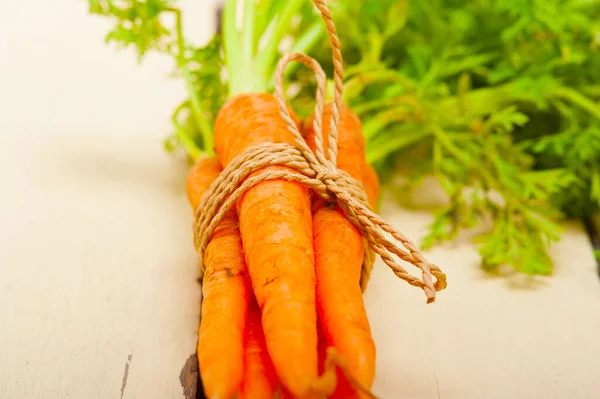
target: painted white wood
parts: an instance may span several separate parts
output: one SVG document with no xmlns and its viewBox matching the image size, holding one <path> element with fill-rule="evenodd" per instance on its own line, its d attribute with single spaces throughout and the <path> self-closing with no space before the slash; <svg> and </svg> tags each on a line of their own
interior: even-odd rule
<svg viewBox="0 0 600 399">
<path fill-rule="evenodd" d="M 117 54 L 101 42 L 108 23 L 86 15 L 85 2 L 32 0 L 27 2 L 11 2 L 10 12 L 0 14 L 0 222 L 0 398 L 183 398 L 179 373 L 189 355 L 195 351 L 200 292 L 195 280 L 195 256 L 192 245 L 191 216 L 183 191 L 185 167 L 162 152 L 161 141 L 169 130 L 169 114 L 184 94 L 180 81 L 166 79 L 171 61 L 153 55 L 139 68 L 132 54 Z M 378 372 L 374 390 L 381 398 L 597 398 L 597 372 L 600 368 L 600 286 L 588 241 L 580 225 L 569 224 L 562 242 L 552 249 L 556 264 L 556 276 L 527 283 L 485 276 L 477 267 L 478 255 L 467 240 L 429 251 L 428 256 L 448 273 L 449 286 L 433 305 L 426 305 L 422 292 L 397 279 L 381 264 L 377 264 L 365 297 L 378 349 Z M 430 212 L 397 208 L 388 197 L 381 214 L 414 239 L 423 235 L 431 219 Z M 195 40 L 202 41 L 212 29 L 212 22 L 202 0 L 185 0 L 186 29 Z M 423 203 L 423 193 L 414 195 Z"/>
<path fill-rule="evenodd" d="M 485 274 L 478 266 L 479 257 L 467 236 L 454 243 L 435 248 L 427 253 L 428 259 L 443 268 L 448 276 L 448 288 L 438 294 L 437 303 L 426 305 L 422 291 L 398 280 L 381 262 L 375 267 L 365 298 L 378 350 L 377 375 L 373 390 L 382 397 L 481 399 L 528 398 L 595 398 L 599 387 L 597 370 L 600 366 L 600 282 L 588 237 L 579 223 L 567 223 L 561 242 L 550 248 L 555 264 L 555 275 L 547 278 L 493 277 Z M 411 238 L 423 237 L 432 218 L 428 211 L 402 209 L 392 203 L 392 196 L 388 193 L 381 214 Z M 428 185 L 409 200 L 423 203 L 435 196 L 435 187 Z"/>
<path fill-rule="evenodd" d="M 195 255 L 192 244 L 190 211 L 182 191 L 185 169 L 163 152 L 161 141 L 170 130 L 170 114 L 185 95 L 182 81 L 168 78 L 173 61 L 151 54 L 139 67 L 132 51 L 119 53 L 103 44 L 110 22 L 87 15 L 87 0 L 32 0 L 7 4 L 0 16 L 0 211 L 0 398 L 182 398 L 179 373 L 189 356 L 195 352 L 200 293 L 196 280 Z M 183 0 L 185 31 L 195 42 L 203 42 L 213 30 L 212 14 L 204 0 Z M 128 363 L 127 381 L 122 393 L 125 368 Z"/>
</svg>

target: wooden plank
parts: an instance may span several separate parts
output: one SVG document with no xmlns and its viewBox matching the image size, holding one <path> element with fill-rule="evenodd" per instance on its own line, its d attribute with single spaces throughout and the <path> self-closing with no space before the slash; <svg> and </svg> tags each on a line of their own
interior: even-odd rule
<svg viewBox="0 0 600 399">
<path fill-rule="evenodd" d="M 597 396 L 597 371 L 600 366 L 600 284 L 588 237 L 580 223 L 567 223 L 561 242 L 550 249 L 556 263 L 554 276 L 547 278 L 493 278 L 482 272 L 478 265 L 479 257 L 467 237 L 454 243 L 435 248 L 427 254 L 430 261 L 439 265 L 448 275 L 448 289 L 439 293 L 437 303 L 425 306 L 423 293 L 399 280 L 380 263 L 375 268 L 365 297 L 378 350 L 377 375 L 373 391 L 381 397 L 440 398 L 592 398 Z M 432 218 L 428 211 L 402 209 L 391 202 L 398 197 L 388 193 L 381 215 L 412 238 L 423 237 Z M 413 194 L 413 202 L 430 203 L 435 189 L 426 185 L 424 190 Z"/>
<path fill-rule="evenodd" d="M 195 256 L 192 245 L 190 223 L 191 212 L 182 193 L 184 169 L 164 155 L 157 138 L 135 139 L 113 135 L 95 137 L 54 136 L 52 142 L 28 146 L 28 155 L 21 151 L 13 157 L 3 157 L 3 170 L 21 170 L 1 179 L 13 189 L 3 205 L 1 286 L 0 339 L 0 397 L 37 398 L 41 397 L 132 398 L 182 397 L 180 371 L 195 350 L 200 294 L 196 281 Z M 19 146 L 20 142 L 2 140 L 2 148 Z"/>
</svg>

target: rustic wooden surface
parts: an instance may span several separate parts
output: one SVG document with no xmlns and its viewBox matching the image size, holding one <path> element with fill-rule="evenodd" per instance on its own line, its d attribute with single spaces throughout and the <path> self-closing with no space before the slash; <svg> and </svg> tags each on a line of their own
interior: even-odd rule
<svg viewBox="0 0 600 399">
<path fill-rule="evenodd" d="M 554 276 L 549 278 L 493 277 L 484 274 L 478 267 L 479 258 L 466 237 L 452 245 L 436 248 L 428 253 L 428 259 L 442 267 L 448 276 L 449 288 L 439 294 L 437 303 L 425 306 L 422 293 L 399 282 L 383 267 L 376 267 L 365 296 L 378 350 L 377 375 L 374 390 L 384 398 L 404 397 L 411 398 L 596 398 L 598 387 L 597 371 L 600 366 L 600 282 L 588 237 L 579 223 L 567 223 L 561 242 L 550 249 L 556 264 Z M 389 194 L 381 214 L 411 237 L 422 237 L 431 218 L 429 212 L 401 209 L 389 202 L 395 197 Z M 437 196 L 429 184 L 423 189 L 406 202 L 422 202 Z"/>
<path fill-rule="evenodd" d="M 191 242 L 191 213 L 183 193 L 184 166 L 163 153 L 160 142 L 169 128 L 169 113 L 184 94 L 180 82 L 163 79 L 170 70 L 170 62 L 153 56 L 140 68 L 130 53 L 117 54 L 101 42 L 108 24 L 86 16 L 84 2 L 35 0 L 31 2 L 12 2 L 10 15 L 0 15 L 0 179 L 3 188 L 0 206 L 0 398 L 183 398 L 191 383 L 181 372 L 195 350 L 200 292 L 195 279 L 195 256 Z M 377 264 L 365 296 L 378 349 L 378 370 L 374 390 L 381 398 L 596 398 L 600 363 L 600 285 L 587 236 L 579 224 L 568 224 L 562 242 L 551 249 L 557 264 L 554 278 L 529 280 L 486 277 L 477 267 L 478 257 L 467 239 L 430 251 L 428 256 L 448 273 L 449 286 L 433 305 L 425 305 L 423 293 L 396 279 L 383 265 Z M 409 210 L 393 205 L 390 191 L 381 214 L 411 237 L 421 237 L 431 219 L 429 210 Z M 200 1 L 184 1 L 185 16 L 199 21 L 188 25 L 191 36 L 201 41 L 212 28 L 210 15 Z M 412 202 L 425 203 L 432 189 L 413 194 Z"/>
</svg>

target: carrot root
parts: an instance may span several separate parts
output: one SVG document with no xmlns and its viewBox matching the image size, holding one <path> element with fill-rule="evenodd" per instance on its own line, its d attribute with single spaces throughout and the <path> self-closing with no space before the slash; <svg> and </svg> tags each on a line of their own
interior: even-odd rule
<svg viewBox="0 0 600 399">
<path fill-rule="evenodd" d="M 337 371 L 338 383 L 333 397 L 346 398 L 358 397 L 358 394 L 344 374 L 351 375 L 359 386 L 370 388 L 374 377 L 375 359 L 375 347 L 372 337 L 360 286 L 362 274 L 369 272 L 362 267 L 365 254 L 364 239 L 358 230 L 345 216 L 342 210 L 335 204 L 327 204 L 319 198 L 313 205 L 313 234 L 317 283 L 317 312 L 321 321 L 327 345 L 334 348 L 345 360 L 346 372 Z M 365 161 L 365 143 L 359 118 L 346 106 L 341 107 L 338 128 L 338 150 L 336 166 L 345 171 L 363 184 L 370 202 L 377 196 L 379 188 L 377 179 Z M 312 125 L 314 114 L 308 119 L 304 133 L 307 142 L 314 152 L 316 145 L 316 133 Z M 324 151 L 328 151 L 330 125 L 323 122 L 323 139 Z M 333 104 L 329 103 L 324 106 L 323 120 L 328 121 L 332 116 Z"/>
<path fill-rule="evenodd" d="M 236 394 L 240 387 L 243 377 L 244 334 L 250 289 L 243 254 L 235 213 L 229 212 L 216 229 L 204 253 L 204 264 L 206 268 L 202 286 L 203 298 L 201 322 L 198 332 L 198 343 L 197 352 L 200 372 L 207 398 L 229 398 Z M 201 198 L 221 171 L 219 163 L 215 158 L 205 158 L 190 168 L 186 182 L 186 190 L 190 204 L 195 210 L 199 205 Z"/>
<path fill-rule="evenodd" d="M 313 251 L 311 205 L 308 191 L 304 185 L 282 180 L 270 180 L 259 183 L 244 194 L 238 202 L 237 207 L 245 258 L 255 295 L 262 312 L 262 323 L 266 344 L 280 382 L 296 397 L 301 398 L 311 394 L 311 387 L 317 376 L 317 348 L 314 255 Z M 280 115 L 279 104 L 274 96 L 262 92 L 234 96 L 222 107 L 216 120 L 214 129 L 215 149 L 221 163 L 226 165 L 251 146 L 267 143 L 283 143 L 294 144 L 294 139 Z M 296 173 L 292 169 L 275 166 L 264 168 L 257 173 L 280 170 Z"/>
<path fill-rule="evenodd" d="M 271 398 L 275 395 L 277 384 L 277 380 L 272 362 L 267 351 L 261 321 L 261 314 L 257 303 L 254 299 L 250 305 L 248 312 L 248 320 L 246 328 L 244 371 L 244 375 L 240 399 L 256 399 Z"/>
<path fill-rule="evenodd" d="M 335 374 L 337 369 L 347 380 L 353 389 L 360 394 L 358 397 L 363 398 L 378 399 L 368 388 L 363 385 L 352 376 L 345 360 L 334 347 L 329 347 L 326 352 L 325 367 L 325 373 Z M 342 396 L 345 398 L 355 397 L 353 396 Z"/>
</svg>

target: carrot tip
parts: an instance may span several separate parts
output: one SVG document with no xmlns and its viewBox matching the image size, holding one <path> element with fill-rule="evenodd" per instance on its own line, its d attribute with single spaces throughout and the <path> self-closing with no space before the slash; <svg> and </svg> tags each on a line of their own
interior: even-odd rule
<svg viewBox="0 0 600 399">
<path fill-rule="evenodd" d="M 321 389 L 316 392 L 328 396 L 332 395 L 337 384 L 337 378 L 336 369 L 338 366 L 348 381 L 356 390 L 361 392 L 368 397 L 374 399 L 378 399 L 370 390 L 365 387 L 350 374 L 346 365 L 346 363 L 340 353 L 333 347 L 328 347 L 326 351 L 325 370 L 323 374 L 317 382 L 316 387 Z M 331 387 L 334 389 L 330 391 Z"/>
</svg>

